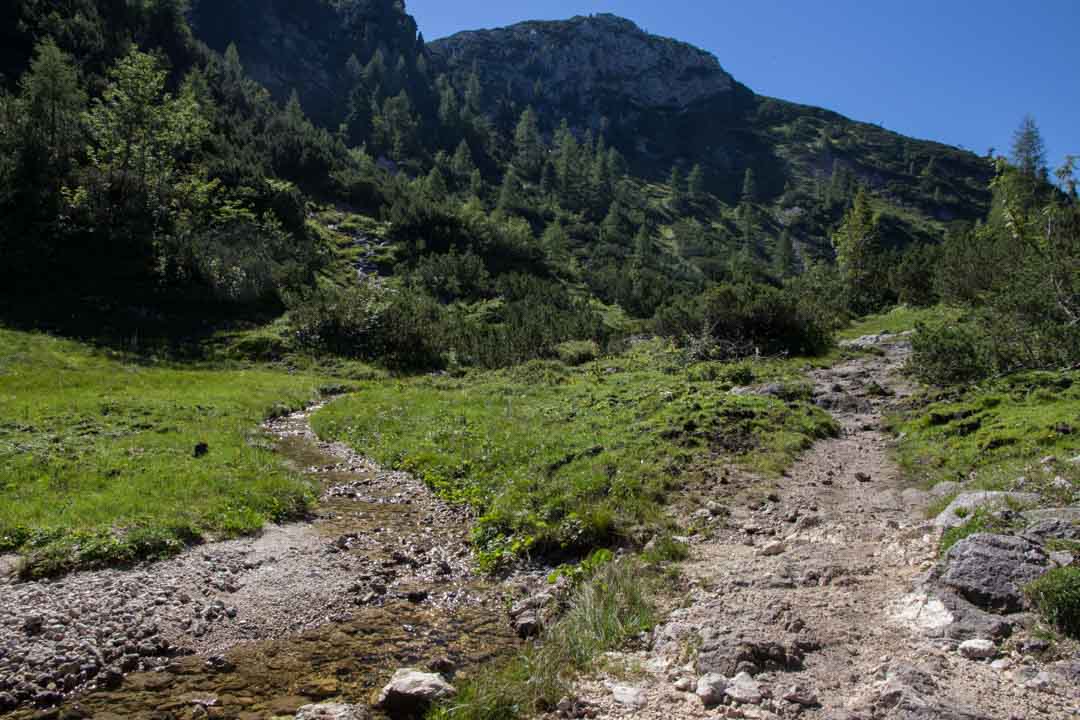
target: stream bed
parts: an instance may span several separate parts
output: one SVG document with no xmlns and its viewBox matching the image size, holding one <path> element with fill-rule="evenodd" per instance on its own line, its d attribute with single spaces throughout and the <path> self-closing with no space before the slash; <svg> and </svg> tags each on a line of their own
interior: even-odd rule
<svg viewBox="0 0 1080 720">
<path fill-rule="evenodd" d="M 468 517 L 463 510 L 442 504 L 414 477 L 380 469 L 344 446 L 321 443 L 311 432 L 308 419 L 317 407 L 266 423 L 277 451 L 310 476 L 322 494 L 312 521 L 268 528 L 262 536 L 195 547 L 182 558 L 149 567 L 198 587 L 196 598 L 179 609 L 197 617 L 168 616 L 161 631 L 177 652 L 151 671 L 133 671 L 114 689 L 93 682 L 56 708 L 17 711 L 12 718 L 149 718 L 160 720 L 291 717 L 302 705 L 330 701 L 366 705 L 398 667 L 438 670 L 452 680 L 518 645 L 508 621 L 504 596 L 508 585 L 476 575 L 467 546 Z M 227 606 L 230 612 L 214 622 L 202 622 L 207 608 Z M 209 566 L 197 576 L 185 568 Z"/>
</svg>

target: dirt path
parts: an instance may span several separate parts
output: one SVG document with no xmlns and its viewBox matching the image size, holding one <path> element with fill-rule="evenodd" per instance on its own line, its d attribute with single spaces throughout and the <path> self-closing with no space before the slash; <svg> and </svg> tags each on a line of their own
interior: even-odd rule
<svg viewBox="0 0 1080 720">
<path fill-rule="evenodd" d="M 1080 711 L 1075 696 L 1031 685 L 1032 674 L 961 657 L 956 640 L 944 638 L 948 611 L 913 590 L 936 559 L 936 538 L 925 518 L 925 508 L 911 502 L 925 494 L 904 492 L 881 422 L 889 406 L 909 392 L 897 371 L 909 349 L 901 338 L 875 340 L 883 355 L 860 357 L 812 374 L 817 401 L 832 412 L 843 428 L 839 437 L 818 443 L 781 480 L 767 502 L 746 505 L 745 496 L 760 496 L 760 478 L 735 474 L 730 484 L 716 487 L 713 501 L 730 507 L 730 517 L 717 520 L 709 539 L 698 541 L 684 571 L 689 586 L 682 604 L 655 633 L 650 650 L 613 656 L 609 673 L 582 684 L 580 694 L 596 716 L 673 719 L 714 717 L 891 718 L 1066 718 Z M 711 672 L 731 678 L 744 670 L 744 704 L 726 698 L 721 706 L 707 709 L 695 691 L 700 677 Z"/>
<path fill-rule="evenodd" d="M 170 560 L 133 569 L 78 573 L 53 582 L 0 583 L 0 711 L 54 706 L 66 695 L 65 709 L 77 707 L 95 717 L 169 718 L 212 717 L 265 717 L 292 713 L 299 706 L 330 697 L 361 703 L 400 666 L 433 666 L 449 674 L 482 661 L 516 642 L 501 602 L 509 587 L 478 578 L 467 545 L 468 516 L 436 499 L 422 483 L 407 474 L 382 470 L 346 447 L 319 442 L 309 427 L 312 409 L 267 423 L 281 453 L 315 480 L 323 493 L 313 521 L 269 527 L 258 537 L 202 545 Z"/>
</svg>

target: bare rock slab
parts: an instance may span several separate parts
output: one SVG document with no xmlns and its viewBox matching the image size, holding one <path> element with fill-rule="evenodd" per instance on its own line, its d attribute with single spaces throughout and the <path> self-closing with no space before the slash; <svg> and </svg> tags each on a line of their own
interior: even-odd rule
<svg viewBox="0 0 1080 720">
<path fill-rule="evenodd" d="M 1024 608 L 1023 587 L 1046 572 L 1050 565 L 1048 554 L 1040 545 L 1025 538 L 984 533 L 978 533 L 962 540 L 952 547 L 947 554 L 948 566 L 942 577 L 942 582 L 979 607 L 1001 613 L 1018 612 Z"/>
</svg>

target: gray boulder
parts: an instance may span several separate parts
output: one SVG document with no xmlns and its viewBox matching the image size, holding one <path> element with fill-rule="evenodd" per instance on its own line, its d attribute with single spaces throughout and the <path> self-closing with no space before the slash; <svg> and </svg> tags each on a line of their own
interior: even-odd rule
<svg viewBox="0 0 1080 720">
<path fill-rule="evenodd" d="M 722 675 L 715 673 L 708 673 L 699 678 L 696 687 L 696 694 L 702 701 L 706 707 L 712 707 L 722 702 L 729 684 L 729 680 Z"/>
<path fill-rule="evenodd" d="M 1041 545 L 1022 537 L 978 533 L 962 540 L 952 547 L 947 554 L 948 566 L 941 579 L 943 583 L 977 606 L 1000 613 L 1017 612 L 1024 608 L 1023 587 L 1049 570 L 1049 557 Z"/>
<path fill-rule="evenodd" d="M 1038 502 L 1040 498 L 1037 494 L 1008 492 L 973 492 L 959 495 L 934 519 L 934 526 L 942 530 L 946 530 L 964 524 L 973 511 L 982 507 L 1000 508 L 1011 502 L 1026 504 Z"/>
<path fill-rule="evenodd" d="M 455 695 L 457 691 L 438 674 L 422 672 L 415 669 L 406 668 L 398 670 L 379 694 L 375 706 L 384 711 L 392 717 L 409 717 L 421 714 L 435 702 Z"/>
</svg>

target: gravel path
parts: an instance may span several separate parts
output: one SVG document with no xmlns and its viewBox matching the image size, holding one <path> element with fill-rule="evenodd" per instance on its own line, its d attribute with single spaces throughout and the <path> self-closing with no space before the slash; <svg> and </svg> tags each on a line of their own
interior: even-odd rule
<svg viewBox="0 0 1080 720">
<path fill-rule="evenodd" d="M 477 589 L 467 543 L 468 516 L 434 498 L 424 485 L 407 474 L 382 470 L 346 447 L 317 442 L 307 420 L 314 408 L 266 424 L 268 432 L 278 439 L 280 451 L 318 479 L 326 487 L 315 521 L 268 527 L 260 536 L 196 547 L 171 560 L 133 569 L 78 573 L 55 581 L 16 583 L 9 575 L 0 581 L 0 713 L 27 706 L 48 707 L 81 690 L 116 688 L 128 673 L 161 669 L 180 656 L 199 654 L 224 665 L 220 655 L 240 643 L 296 635 L 328 623 L 349 621 L 354 611 L 404 600 L 446 610 L 493 601 Z"/>
<path fill-rule="evenodd" d="M 656 631 L 648 651 L 612 655 L 610 665 L 624 668 L 582 682 L 578 700 L 564 703 L 560 716 L 673 719 L 718 717 L 855 719 L 886 718 L 982 718 L 1059 720 L 1080 715 L 1079 658 L 1042 668 L 1024 649 L 1030 616 L 1019 618 L 1016 634 L 997 661 L 967 659 L 957 649 L 970 636 L 936 597 L 918 591 L 936 559 L 937 537 L 917 502 L 926 494 L 904 493 L 890 451 L 890 439 L 881 429 L 884 411 L 909 392 L 896 372 L 909 350 L 903 338 L 887 337 L 867 341 L 884 351 L 812 373 L 817 403 L 831 410 L 844 429 L 838 438 L 817 443 L 778 484 L 768 501 L 760 502 L 762 479 L 730 470 L 728 484 L 714 487 L 711 503 L 731 508 L 731 516 L 714 519 L 709 538 L 698 537 L 691 560 L 683 567 L 687 583 L 685 600 Z M 703 702 L 698 683 L 708 696 L 710 683 L 717 688 L 717 704 Z"/>
</svg>

